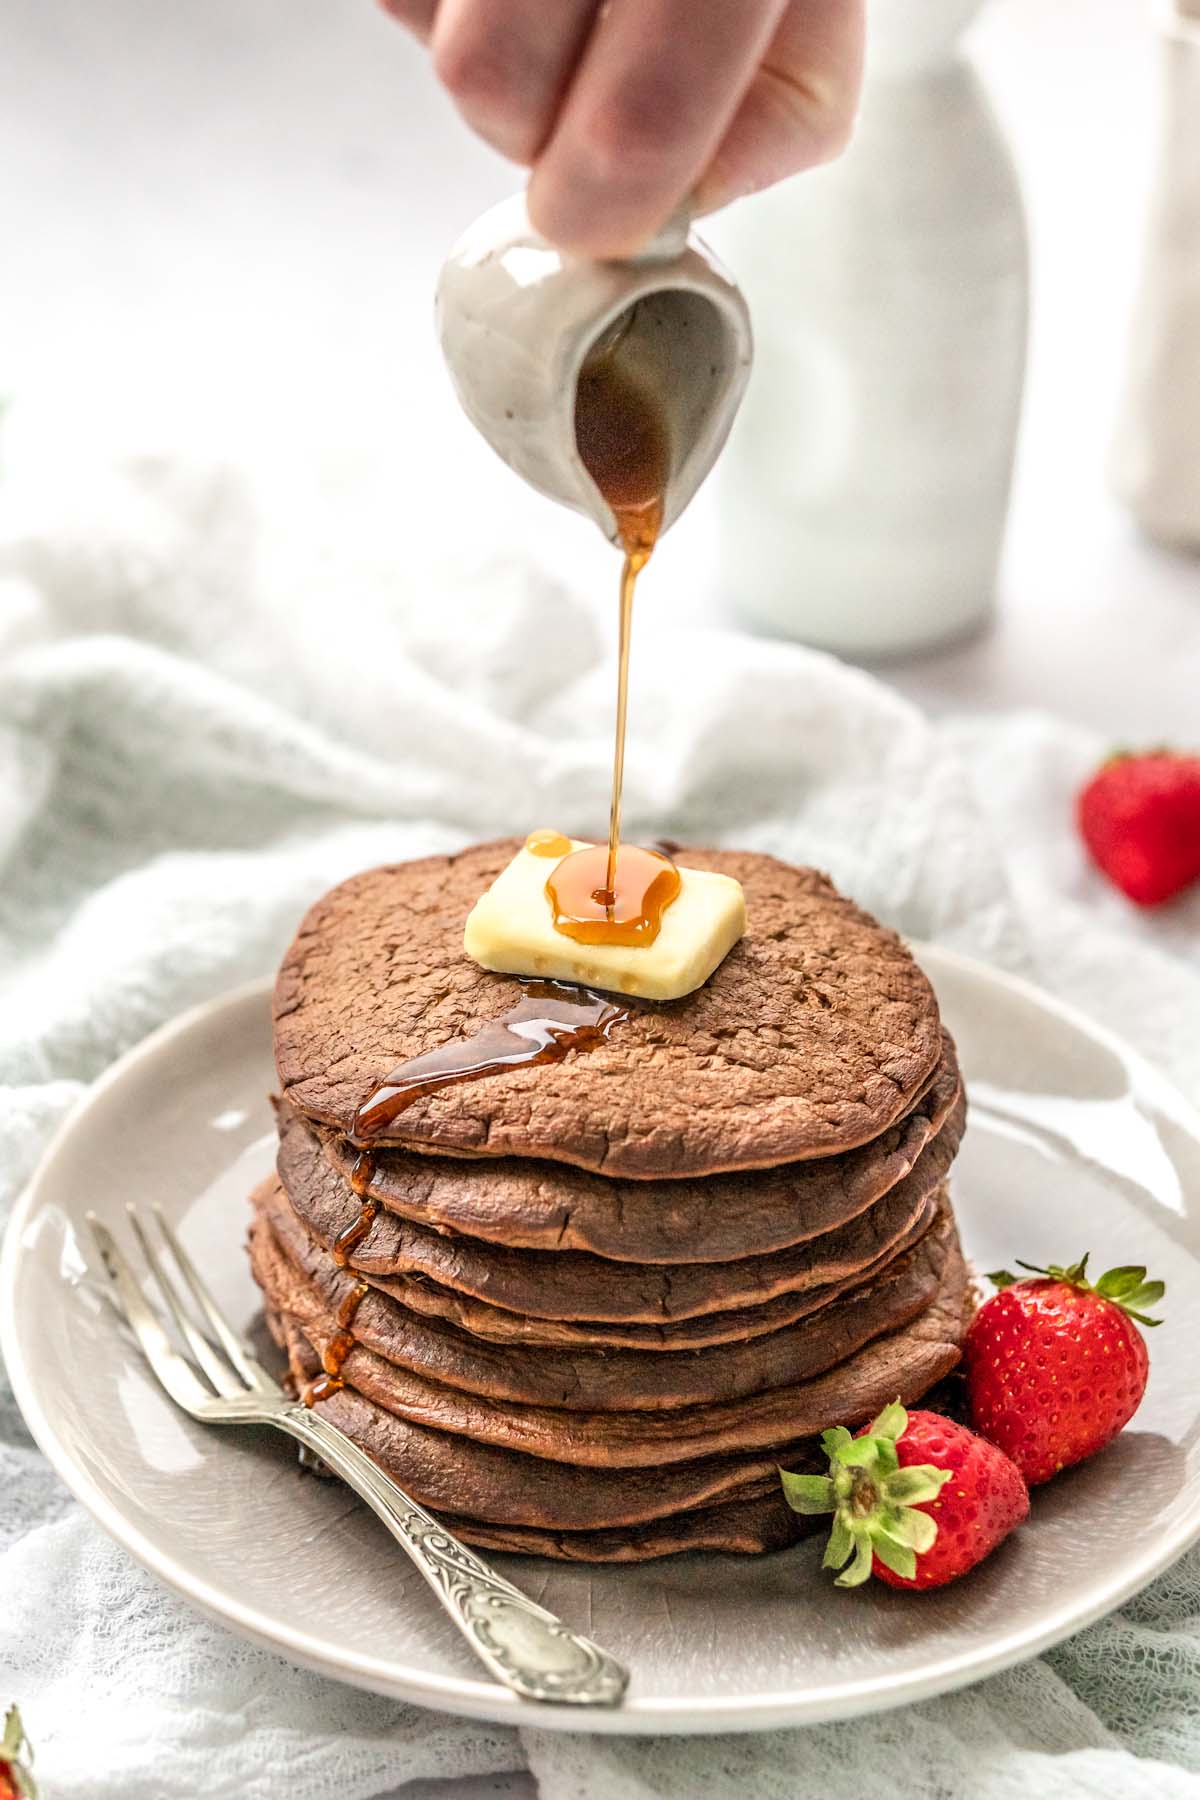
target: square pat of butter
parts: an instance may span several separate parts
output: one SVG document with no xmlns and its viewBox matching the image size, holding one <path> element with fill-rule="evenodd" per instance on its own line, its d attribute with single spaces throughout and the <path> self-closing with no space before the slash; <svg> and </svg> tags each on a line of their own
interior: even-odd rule
<svg viewBox="0 0 1200 1800">
<path fill-rule="evenodd" d="M 739 882 L 725 875 L 680 867 L 681 890 L 664 911 L 658 935 L 650 945 L 582 944 L 556 930 L 546 885 L 557 861 L 522 848 L 477 902 L 467 920 L 464 936 L 465 953 L 487 970 L 549 980 L 556 980 L 659 1001 L 679 998 L 702 986 L 746 930 L 745 896 Z M 571 851 L 588 847 L 581 841 L 571 841 Z"/>
</svg>

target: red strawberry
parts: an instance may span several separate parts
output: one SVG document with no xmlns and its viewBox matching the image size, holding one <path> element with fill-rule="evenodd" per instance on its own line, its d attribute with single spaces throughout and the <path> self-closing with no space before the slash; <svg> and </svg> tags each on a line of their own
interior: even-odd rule
<svg viewBox="0 0 1200 1800">
<path fill-rule="evenodd" d="M 0 1740 L 0 1800 L 37 1800 L 37 1788 L 29 1768 L 32 1758 L 32 1749 L 25 1737 L 20 1715 L 16 1706 L 12 1704 L 6 1713 L 3 1736 Z"/>
<path fill-rule="evenodd" d="M 964 1427 L 930 1411 L 910 1412 L 897 1401 L 855 1436 L 840 1426 L 821 1434 L 832 1472 L 826 1476 L 780 1473 L 786 1502 L 799 1514 L 834 1513 L 834 1522 L 822 1566 L 840 1568 L 837 1585 L 858 1586 L 873 1573 L 895 1588 L 939 1587 L 968 1571 L 994 1549 L 1029 1513 L 1028 1491 L 1018 1471 L 1003 1453 Z"/>
<path fill-rule="evenodd" d="M 1149 1355 L 1135 1320 L 1148 1327 L 1161 1323 L 1141 1310 L 1160 1301 L 1165 1284 L 1148 1280 L 1141 1266 L 1112 1269 L 1093 1285 L 1086 1278 L 1087 1256 L 1070 1268 L 1029 1268 L 1042 1279 L 1020 1279 L 1003 1270 L 989 1277 L 1002 1289 L 976 1313 L 965 1342 L 965 1364 L 973 1423 L 980 1432 L 1010 1456 L 1031 1486 L 1046 1480 L 1062 1469 L 1091 1456 L 1115 1437 L 1137 1409 L 1146 1385 Z"/>
<path fill-rule="evenodd" d="M 1104 764 L 1083 789 L 1076 804 L 1079 829 L 1095 862 L 1130 899 L 1146 907 L 1166 902 L 1200 877 L 1200 757 L 1157 750 L 1141 754 L 1119 753 Z"/>
</svg>

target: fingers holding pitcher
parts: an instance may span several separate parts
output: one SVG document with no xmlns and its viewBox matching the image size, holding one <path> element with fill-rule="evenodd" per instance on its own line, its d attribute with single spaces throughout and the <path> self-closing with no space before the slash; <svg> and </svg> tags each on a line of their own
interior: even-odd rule
<svg viewBox="0 0 1200 1800">
<path fill-rule="evenodd" d="M 638 249 L 687 198 L 706 211 L 838 153 L 852 128 L 861 73 L 864 0 L 579 0 L 381 0 L 386 9 L 429 45 L 435 70 L 469 124 L 501 153 L 533 170 L 527 200 L 534 225 L 558 247 L 595 257 L 622 257 Z"/>
<path fill-rule="evenodd" d="M 622 256 L 637 249 L 691 192 L 721 141 L 775 31 L 785 0 L 652 0 L 618 1 L 600 14 L 546 145 L 535 163 L 528 196 L 531 219 L 542 233 L 563 248 L 592 256 Z"/>
<path fill-rule="evenodd" d="M 429 42 L 435 71 L 469 125 L 488 143 L 515 162 L 531 166 L 553 132 L 598 12 L 598 0 L 507 0 L 439 0 Z"/>
<path fill-rule="evenodd" d="M 865 31 L 864 0 L 790 0 L 767 51 L 715 155 L 698 184 L 695 196 L 697 212 L 708 212 L 839 155 L 853 131 L 862 76 Z"/>
</svg>

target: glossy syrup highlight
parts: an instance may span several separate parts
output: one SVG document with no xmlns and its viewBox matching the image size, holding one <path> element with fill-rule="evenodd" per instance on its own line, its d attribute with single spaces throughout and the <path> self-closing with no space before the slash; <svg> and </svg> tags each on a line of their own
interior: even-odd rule
<svg viewBox="0 0 1200 1800">
<path fill-rule="evenodd" d="M 587 944 L 649 945 L 658 937 L 664 911 L 680 892 L 681 878 L 673 861 L 657 852 L 623 844 L 615 864 L 615 879 L 610 877 L 607 847 L 599 845 L 572 852 L 556 865 L 547 880 L 546 891 L 553 910 L 555 929 L 576 941 Z"/>
<path fill-rule="evenodd" d="M 510 1068 L 560 1061 L 573 1049 L 590 1046 L 606 1038 L 615 1025 L 628 1016 L 628 1008 L 611 996 L 558 982 L 524 982 L 522 998 L 512 1007 L 468 1037 L 457 1039 L 405 1062 L 392 1071 L 356 1111 L 351 1135 L 357 1142 L 379 1136 L 413 1101 L 461 1083 L 482 1079 Z"/>
<path fill-rule="evenodd" d="M 306 1385 L 301 1395 L 302 1403 L 309 1408 L 339 1391 L 346 1385 L 342 1371 L 346 1359 L 356 1342 L 351 1328 L 358 1310 L 369 1289 L 369 1284 L 360 1278 L 342 1299 L 335 1316 L 337 1328 L 328 1341 L 322 1357 L 322 1372 Z"/>
</svg>

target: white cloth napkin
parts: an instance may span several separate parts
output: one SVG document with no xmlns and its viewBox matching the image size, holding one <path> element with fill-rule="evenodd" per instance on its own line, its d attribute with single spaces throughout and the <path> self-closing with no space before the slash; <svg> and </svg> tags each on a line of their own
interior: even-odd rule
<svg viewBox="0 0 1200 1800">
<path fill-rule="evenodd" d="M 179 1010 L 274 965 L 307 901 L 356 867 L 540 824 L 594 831 L 606 810 L 613 680 L 593 610 L 522 568 L 429 571 L 403 589 L 396 550 L 343 515 L 318 546 L 309 519 L 261 517 L 235 478 L 161 463 L 73 482 L 9 478 L 0 557 L 0 1220 L 33 1166 L 48 1132 L 111 1059 Z M 207 1622 L 145 1575 L 79 1511 L 32 1446 L 0 1380 L 0 1701 L 20 1700 L 50 1800 L 196 1800 L 197 1796 L 364 1800 L 424 1777 L 529 1768 L 544 1800 L 783 1800 L 812 1787 L 830 1800 L 854 1800 L 878 1788 L 947 1799 L 1122 1794 L 1166 1800 L 1200 1793 L 1200 1559 L 1194 1554 L 1119 1613 L 1039 1661 L 952 1697 L 850 1725 L 724 1739 L 614 1740 L 490 1729 L 377 1699 L 291 1668 Z M 630 831 L 760 847 L 819 864 L 888 922 L 1027 974 L 1123 1033 L 1200 1098 L 1200 897 L 1153 919 L 1139 917 L 1087 867 L 1070 826 L 1071 795 L 1105 746 L 1042 716 L 932 725 L 884 685 L 816 654 L 730 634 L 655 630 L 649 605 L 639 620 L 626 808 Z"/>
</svg>

